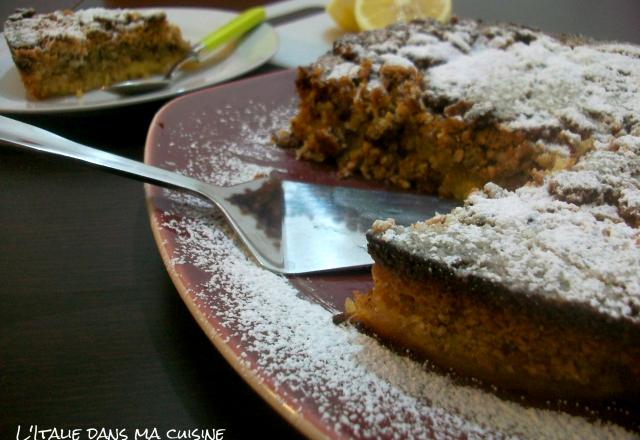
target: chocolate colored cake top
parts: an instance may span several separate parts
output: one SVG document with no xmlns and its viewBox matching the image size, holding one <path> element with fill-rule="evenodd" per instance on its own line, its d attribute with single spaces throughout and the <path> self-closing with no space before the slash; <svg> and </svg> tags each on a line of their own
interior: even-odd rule
<svg viewBox="0 0 640 440">
<path fill-rule="evenodd" d="M 57 11 L 45 14 L 36 14 L 33 9 L 20 9 L 10 16 L 4 25 L 4 34 L 10 46 L 18 48 L 43 47 L 48 41 L 59 39 L 84 40 L 93 32 L 106 33 L 119 32 L 136 28 L 151 20 L 165 20 L 165 13 L 161 11 L 148 11 L 144 12 L 122 9 L 91 8 L 77 11 Z"/>
<path fill-rule="evenodd" d="M 317 61 L 325 78 L 356 77 L 365 59 L 372 63 L 368 87 L 380 87 L 377 71 L 389 64 L 416 68 L 423 76 L 425 110 L 473 122 L 486 117 L 508 130 L 522 130 L 542 147 L 562 151 L 578 144 L 590 149 L 572 168 L 547 175 L 542 181 L 511 192 L 491 183 L 470 196 L 464 206 L 450 213 L 410 227 L 397 226 L 391 221 L 377 221 L 370 238 L 394 250 L 436 263 L 460 278 L 473 276 L 525 295 L 542 295 L 545 299 L 579 304 L 610 318 L 628 320 L 640 326 L 640 119 L 640 47 L 622 43 L 600 43 L 572 37 L 556 37 L 513 25 L 488 25 L 466 20 L 443 25 L 431 22 L 414 23 L 346 37 L 336 43 L 334 51 Z"/>
<path fill-rule="evenodd" d="M 527 28 L 513 25 L 493 25 L 471 20 L 453 20 L 448 25 L 430 21 L 396 25 L 385 29 L 346 36 L 335 43 L 333 52 L 319 59 L 316 64 L 324 69 L 325 77 L 357 76 L 362 60 L 371 60 L 373 67 L 369 80 L 370 87 L 379 86 L 376 73 L 383 65 L 398 65 L 417 69 L 424 77 L 424 104 L 433 111 L 470 120 L 497 120 L 505 129 L 532 132 L 543 141 L 546 147 L 561 151 L 586 138 L 595 138 L 604 141 L 610 133 L 627 134 L 640 120 L 640 47 L 629 44 L 596 42 L 574 37 L 556 37 Z"/>
</svg>

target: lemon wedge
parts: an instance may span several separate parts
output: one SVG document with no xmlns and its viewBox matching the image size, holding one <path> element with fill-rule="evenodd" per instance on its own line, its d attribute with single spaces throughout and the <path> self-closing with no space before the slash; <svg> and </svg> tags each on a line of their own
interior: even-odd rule
<svg viewBox="0 0 640 440">
<path fill-rule="evenodd" d="M 395 22 L 404 21 L 404 22 L 416 19 L 433 18 L 441 21 L 445 21 L 449 19 L 451 14 L 451 0 L 355 0 L 354 14 L 357 23 L 360 30 L 368 30 L 382 28 Z"/>
<path fill-rule="evenodd" d="M 354 12 L 355 8 L 355 0 L 332 0 L 326 5 L 326 10 L 339 27 L 348 32 L 358 32 L 360 29 L 356 20 Z"/>
</svg>

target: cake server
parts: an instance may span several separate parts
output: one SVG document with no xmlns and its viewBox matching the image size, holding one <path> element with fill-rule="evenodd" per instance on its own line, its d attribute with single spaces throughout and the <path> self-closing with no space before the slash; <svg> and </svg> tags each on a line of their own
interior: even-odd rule
<svg viewBox="0 0 640 440">
<path fill-rule="evenodd" d="M 320 185 L 288 180 L 273 176 L 258 179 L 228 187 L 219 187 L 164 169 L 139 162 L 80 144 L 34 126 L 0 116 L 0 140 L 10 145 L 71 158 L 126 176 L 165 187 L 182 189 L 208 199 L 218 208 L 240 240 L 259 264 L 273 272 L 290 275 L 333 270 L 361 268 L 370 265 L 372 261 L 367 251 L 365 234 L 375 219 L 394 217 L 397 224 L 409 224 L 432 217 L 437 212 L 447 212 L 455 206 L 455 202 L 430 196 L 389 191 L 358 189 L 347 187 Z"/>
<path fill-rule="evenodd" d="M 163 77 L 157 77 L 137 79 L 125 81 L 113 84 L 104 89 L 108 91 L 123 95 L 133 95 L 151 92 L 168 87 L 172 83 L 180 69 L 190 62 L 197 61 L 202 53 L 213 50 L 230 41 L 243 35 L 263 22 L 266 17 L 266 12 L 264 7 L 254 7 L 245 11 L 230 21 L 207 35 L 197 43 L 191 47 L 190 51 L 181 59 L 176 62 L 167 72 Z"/>
</svg>

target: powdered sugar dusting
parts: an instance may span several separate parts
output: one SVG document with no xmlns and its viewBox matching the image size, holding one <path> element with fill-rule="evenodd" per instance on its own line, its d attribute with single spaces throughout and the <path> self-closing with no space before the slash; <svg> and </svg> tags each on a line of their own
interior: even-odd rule
<svg viewBox="0 0 640 440">
<path fill-rule="evenodd" d="M 353 63 L 345 62 L 335 67 L 331 72 L 329 78 L 340 78 L 344 77 L 353 78 L 357 77 L 358 73 L 359 73 L 360 69 L 359 65 Z"/>
<path fill-rule="evenodd" d="M 332 52 L 319 59 L 315 66 L 322 67 L 327 78 L 338 78 L 345 65 L 356 65 L 365 60 L 372 65 L 368 80 L 368 88 L 380 88 L 379 74 L 382 66 L 391 64 L 417 70 L 422 75 L 425 100 L 445 106 L 463 102 L 466 110 L 459 116 L 471 122 L 481 119 L 495 120 L 505 130 L 537 130 L 543 132 L 541 147 L 568 144 L 567 136 L 583 139 L 590 137 L 599 138 L 602 133 L 615 132 L 630 134 L 631 127 L 638 123 L 640 111 L 640 57 L 638 47 L 623 43 L 601 43 L 575 38 L 557 38 L 523 27 L 512 25 L 493 25 L 471 20 L 460 20 L 447 24 L 429 21 L 395 25 L 388 28 L 344 37 L 336 42 Z"/>
<path fill-rule="evenodd" d="M 237 246 L 227 228 L 217 215 L 202 209 L 203 204 L 181 194 L 167 191 L 173 203 L 162 216 L 168 220 L 161 226 L 175 234 L 176 246 L 171 258 L 178 274 L 180 265 L 186 264 L 194 266 L 207 275 L 205 283 L 194 287 L 191 294 L 203 313 L 218 326 L 217 331 L 231 347 L 237 347 L 239 358 L 252 373 L 284 399 L 288 406 L 304 414 L 310 411 L 318 417 L 328 434 L 337 437 L 370 438 L 567 438 L 632 438 L 631 434 L 613 425 L 594 423 L 561 413 L 525 408 L 473 388 L 454 385 L 449 378 L 429 372 L 423 365 L 393 353 L 373 339 L 358 332 L 351 327 L 333 325 L 331 312 L 307 300 L 284 278 L 260 268 Z M 279 166 L 267 139 L 271 131 L 285 126 L 293 107 L 286 106 L 264 117 L 265 113 L 224 108 L 216 116 L 194 114 L 202 130 L 187 132 L 179 125 L 165 128 L 171 144 L 180 156 L 187 156 L 186 166 L 181 171 L 210 182 L 228 184 L 245 180 L 251 172 L 266 172 Z M 213 141 L 221 128 L 220 118 L 225 118 L 224 126 L 235 127 L 236 140 L 222 145 Z"/>
<path fill-rule="evenodd" d="M 638 275 L 640 260 L 637 200 L 640 171 L 640 137 L 624 136 L 612 140 L 584 156 L 573 169 L 549 175 L 542 186 L 527 186 L 514 191 L 497 190 L 496 185 L 490 184 L 482 191 L 471 194 L 464 207 L 453 211 L 442 224 L 421 223 L 408 228 L 399 226 L 386 228 L 379 237 L 405 251 L 445 264 L 460 277 L 475 275 L 515 291 L 530 292 L 555 300 L 590 306 L 595 311 L 614 318 L 640 323 L 640 279 Z"/>
<path fill-rule="evenodd" d="M 66 39 L 85 40 L 88 34 L 93 33 L 111 34 L 115 32 L 134 29 L 143 26 L 147 20 L 165 20 L 165 13 L 159 10 L 137 11 L 126 9 L 87 8 L 76 12 L 66 11 L 55 11 L 50 13 L 34 15 L 34 10 L 21 10 L 10 16 L 5 24 L 4 31 L 5 37 L 11 46 L 16 48 L 29 47 L 35 47 L 56 39 Z"/>
<path fill-rule="evenodd" d="M 463 99 L 473 102 L 483 102 L 491 107 L 494 116 L 510 129 L 519 129 L 522 125 L 544 127 L 572 127 L 576 130 L 597 133 L 614 126 L 622 126 L 624 118 L 640 111 L 640 94 L 634 85 L 640 81 L 640 59 L 634 59 L 619 54 L 600 51 L 597 45 L 588 45 L 571 47 L 545 35 L 539 35 L 528 44 L 520 43 L 511 44 L 507 49 L 477 48 L 469 56 L 456 58 L 448 63 L 433 68 L 427 75 L 427 79 L 435 94 L 443 94 L 452 100 Z M 469 116 L 473 115 L 473 106 L 469 111 Z M 625 80 L 624 75 L 633 77 Z"/>
</svg>

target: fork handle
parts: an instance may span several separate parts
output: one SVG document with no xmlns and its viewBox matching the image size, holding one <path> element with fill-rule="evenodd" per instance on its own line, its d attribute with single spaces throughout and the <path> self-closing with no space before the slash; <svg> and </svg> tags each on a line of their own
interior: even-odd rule
<svg viewBox="0 0 640 440">
<path fill-rule="evenodd" d="M 0 140 L 11 145 L 74 159 L 112 172 L 146 182 L 166 187 L 184 189 L 211 198 L 211 186 L 192 178 L 170 171 L 80 144 L 45 130 L 4 116 L 0 116 Z M 205 186 L 209 188 L 209 192 L 205 190 Z"/>
<path fill-rule="evenodd" d="M 194 52 L 199 52 L 205 50 L 211 50 L 231 40 L 244 34 L 264 21 L 266 17 L 266 13 L 264 7 L 254 7 L 243 12 L 227 23 L 205 36 L 194 48 Z"/>
</svg>

